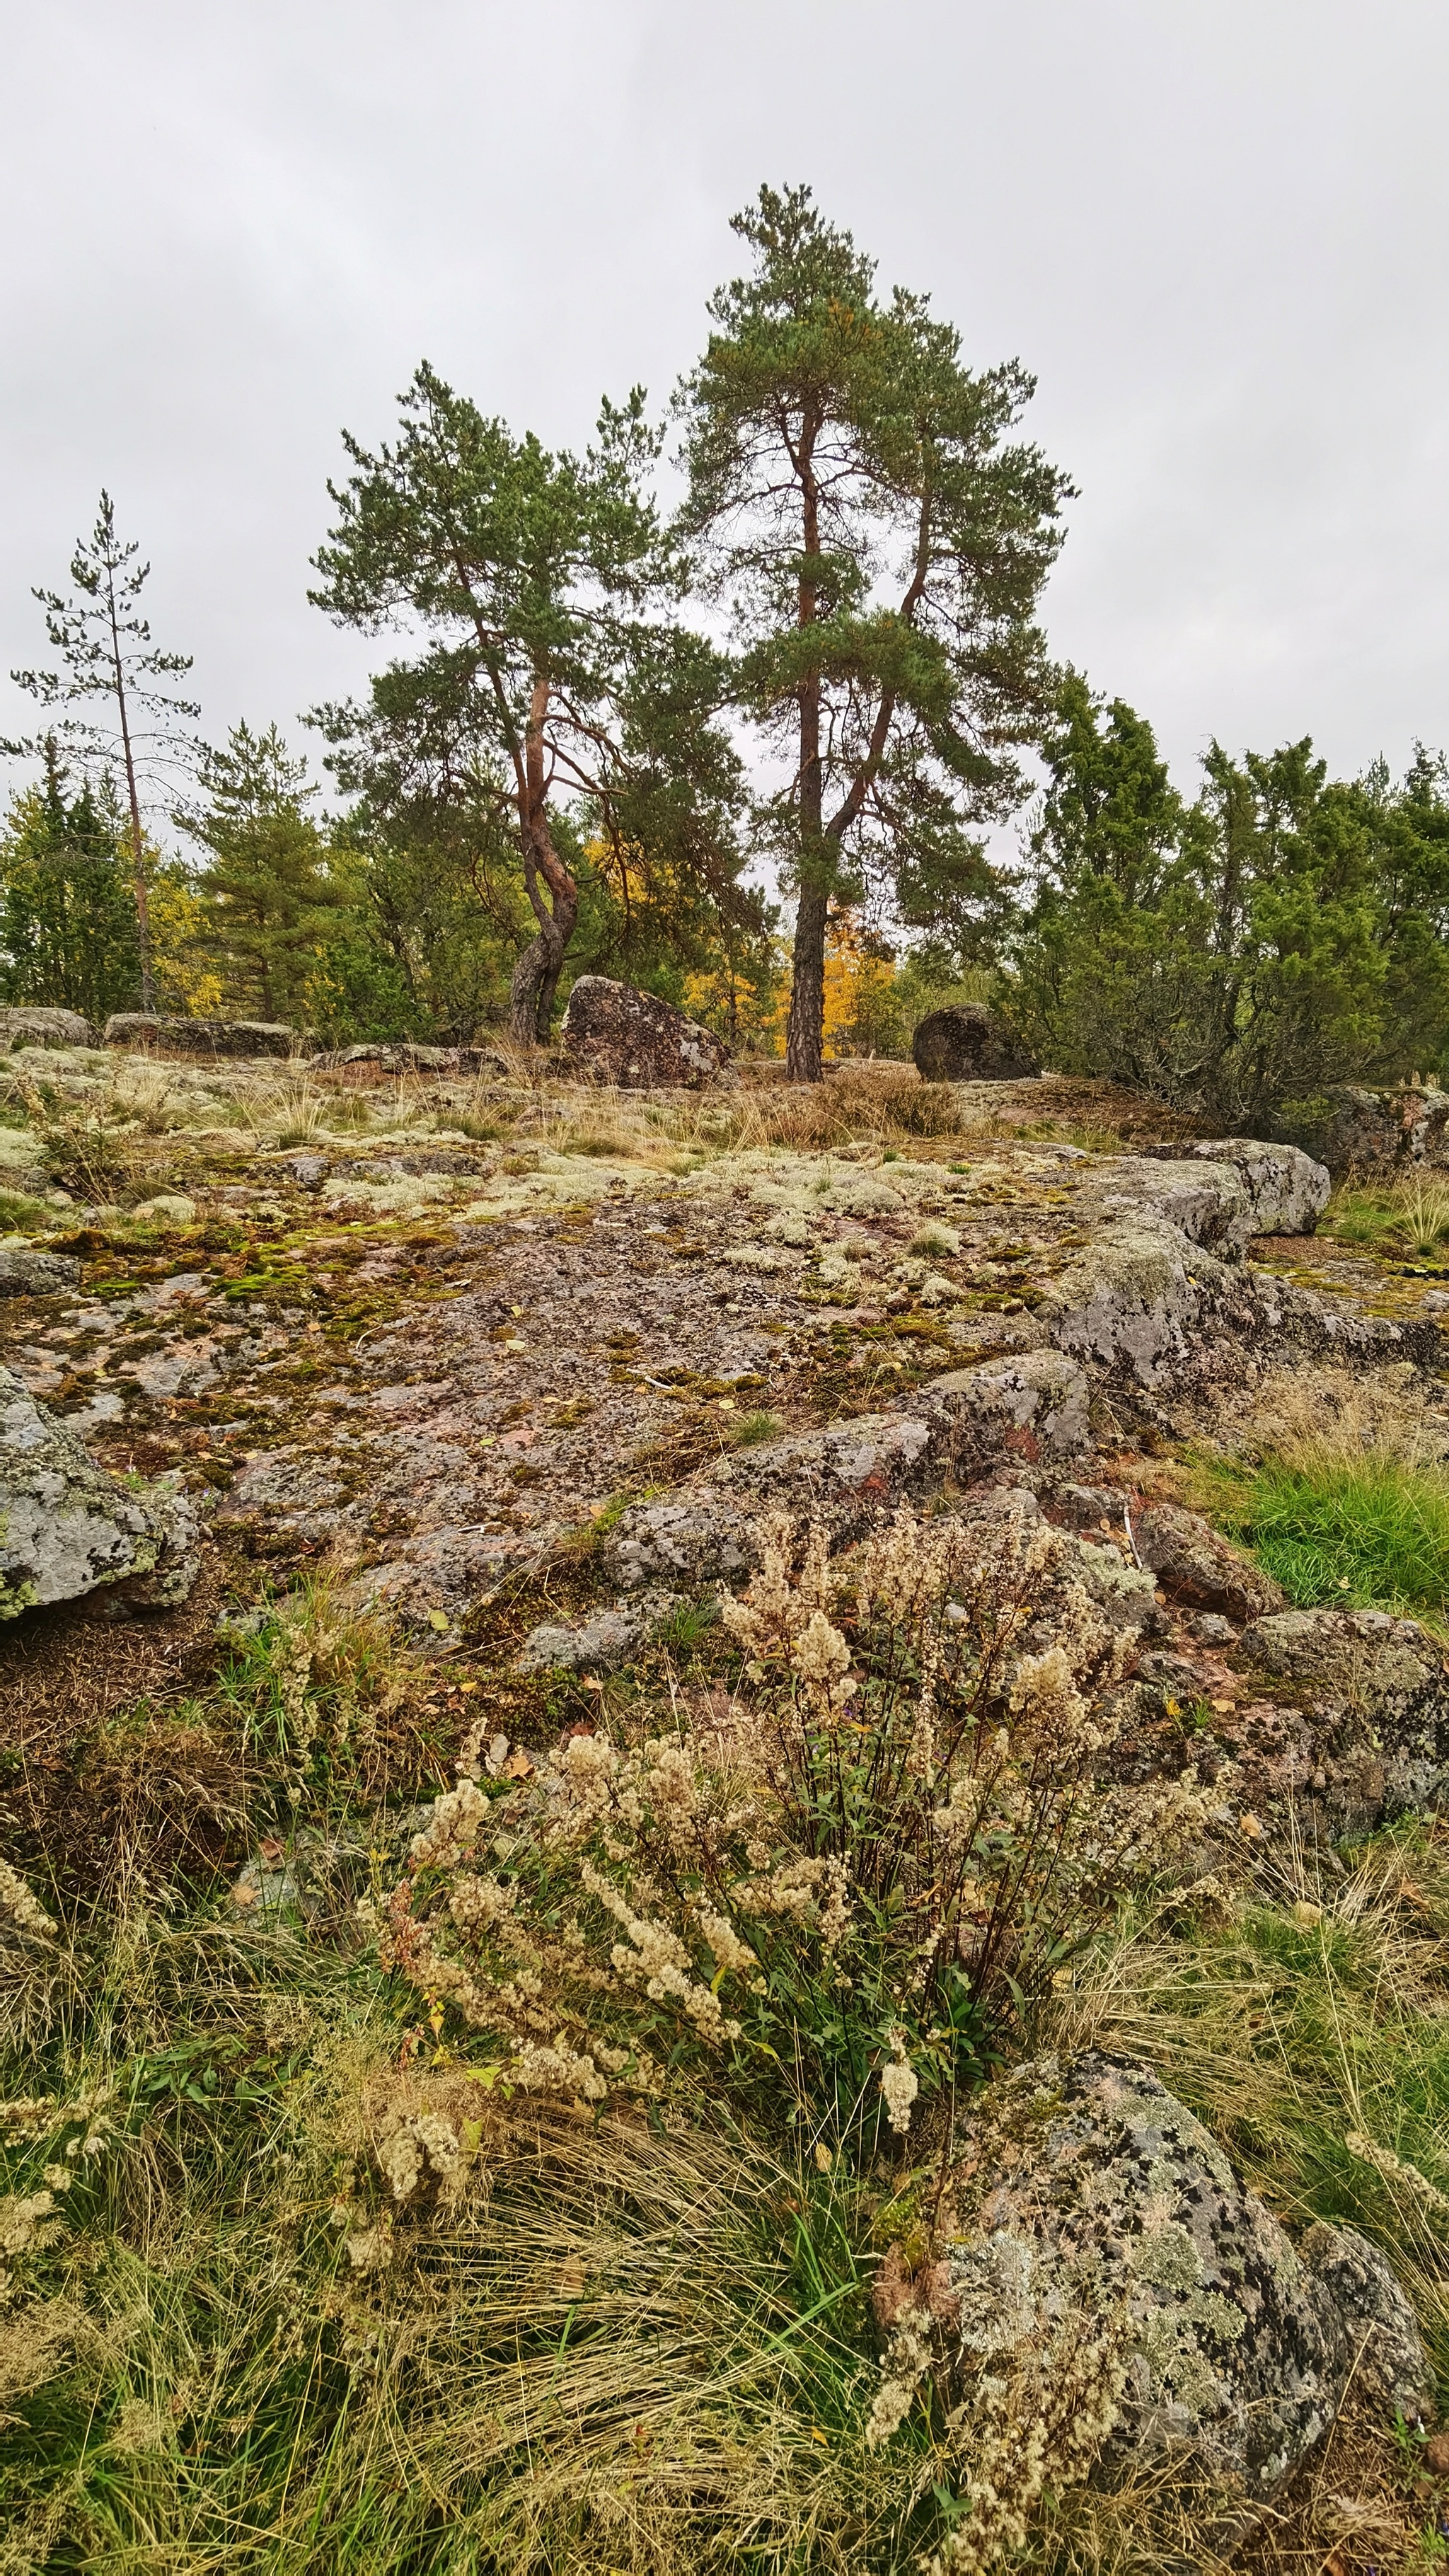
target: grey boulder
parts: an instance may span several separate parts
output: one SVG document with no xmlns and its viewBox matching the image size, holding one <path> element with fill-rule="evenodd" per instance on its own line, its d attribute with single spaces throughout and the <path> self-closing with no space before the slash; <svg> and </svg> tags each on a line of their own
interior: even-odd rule
<svg viewBox="0 0 1449 2576">
<path fill-rule="evenodd" d="M 1449 1678 L 1441 1645 L 1415 1621 L 1372 1610 L 1349 1612 L 1286 1609 L 1257 1619 L 1244 1631 L 1240 1649 L 1250 1665 L 1306 1691 L 1310 1701 L 1313 1743 L 1319 1768 L 1353 1772 L 1363 1822 L 1439 1808 L 1449 1794 Z"/>
<path fill-rule="evenodd" d="M 104 1586 L 125 1585 L 129 1601 L 170 1608 L 188 1596 L 198 1572 L 196 1517 L 185 1497 L 160 1485 L 122 1481 L 94 1461 L 74 1430 L 47 1414 L 11 1372 L 0 1368 L 0 1619 L 13 1618 L 28 1608 L 78 1598 Z"/>
<path fill-rule="evenodd" d="M 0 1046 L 12 1049 L 25 1046 L 56 1048 L 96 1048 L 100 1042 L 96 1028 L 81 1014 L 64 1008 L 43 1006 L 15 1006 L 0 1010 Z"/>
<path fill-rule="evenodd" d="M 561 1030 L 562 1045 L 575 1072 L 626 1088 L 698 1087 L 726 1072 L 730 1050 L 711 1032 L 659 998 L 600 975 L 584 975 L 572 987 Z"/>
<path fill-rule="evenodd" d="M 980 1003 L 942 1008 L 925 1016 L 914 1028 L 911 1054 L 924 1081 L 1006 1081 L 1036 1077 L 1040 1068 L 1006 1026 Z"/>
<path fill-rule="evenodd" d="M 1412 2424 L 1432 2414 L 1432 2378 L 1411 2310 L 1383 2256 L 1352 2231 L 1315 2226 L 1296 2247 L 1262 2201 L 1241 2183 L 1213 2137 L 1144 2064 L 1091 2052 L 1073 2061 L 1038 2060 L 992 2088 L 966 2120 L 949 2194 L 956 2218 L 929 2279 L 949 2400 L 969 2407 L 974 2380 L 1045 2341 L 1072 2318 L 1120 2317 L 1126 2378 L 1097 2474 L 1180 2467 L 1255 2502 L 1270 2498 L 1327 2430 L 1352 2378 Z"/>
</svg>

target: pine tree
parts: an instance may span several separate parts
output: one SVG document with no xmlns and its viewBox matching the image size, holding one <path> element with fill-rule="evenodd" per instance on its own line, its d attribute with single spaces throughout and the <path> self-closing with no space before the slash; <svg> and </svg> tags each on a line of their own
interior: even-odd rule
<svg viewBox="0 0 1449 2576">
<path fill-rule="evenodd" d="M 659 449 L 637 390 L 624 406 L 603 405 L 596 442 L 582 457 L 546 451 L 532 434 L 517 439 L 422 365 L 401 401 L 400 437 L 374 454 L 346 439 L 356 470 L 343 487 L 330 487 L 338 521 L 315 561 L 323 583 L 311 596 L 340 622 L 371 632 L 398 624 L 426 639 L 422 651 L 376 675 L 368 703 L 318 709 L 339 783 L 363 796 L 380 824 L 413 806 L 449 807 L 469 820 L 480 852 L 506 832 L 535 927 L 512 972 L 512 1031 L 524 1043 L 544 1038 L 581 905 L 576 860 L 585 822 L 617 847 L 712 881 L 726 898 L 739 864 L 729 830 L 740 765 L 715 717 L 724 688 L 722 657 L 677 622 L 681 572 L 644 484 Z"/>
<path fill-rule="evenodd" d="M 991 896 L 991 878 L 972 827 L 1008 812 L 1023 790 L 1014 750 L 1033 740 L 1045 703 L 1047 664 L 1032 612 L 1060 541 L 1059 512 L 1071 488 L 1035 448 L 1003 443 L 1034 387 L 1014 361 L 977 376 L 961 365 L 959 334 L 930 318 L 926 298 L 898 290 L 887 305 L 875 297 L 872 263 L 815 211 L 808 188 L 766 189 L 732 224 L 753 255 L 753 272 L 719 290 L 709 308 L 717 327 L 680 396 L 690 488 L 681 528 L 700 545 L 704 575 L 730 609 L 741 644 L 740 704 L 787 759 L 788 783 L 761 811 L 764 834 L 799 888 L 787 1058 L 794 1079 L 820 1078 L 826 925 L 831 900 L 854 902 L 873 879 L 905 920 L 926 928 L 941 910 Z"/>
</svg>

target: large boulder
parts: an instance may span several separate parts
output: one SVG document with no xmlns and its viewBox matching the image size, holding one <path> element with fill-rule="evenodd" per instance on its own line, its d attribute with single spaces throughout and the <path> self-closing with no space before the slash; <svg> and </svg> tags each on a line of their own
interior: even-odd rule
<svg viewBox="0 0 1449 2576">
<path fill-rule="evenodd" d="M 1105 1206 L 1118 1198 L 1174 1224 L 1192 1240 L 1218 1251 L 1242 1250 L 1256 1236 L 1312 1234 L 1333 1187 L 1328 1169 L 1298 1148 L 1246 1139 L 1226 1139 L 1151 1149 L 1139 1156 L 1122 1156 L 1111 1167 L 1110 1183 L 1100 1195 Z"/>
<path fill-rule="evenodd" d="M 1344 1085 L 1331 1095 L 1332 1109 L 1323 1134 L 1323 1152 L 1333 1169 L 1343 1171 L 1389 1165 L 1444 1168 L 1449 1162 L 1449 1093 L 1430 1083 L 1380 1090 Z"/>
<path fill-rule="evenodd" d="M 661 999 L 602 976 L 584 975 L 574 983 L 562 1023 L 561 1040 L 575 1072 L 625 1088 L 698 1087 L 721 1074 L 730 1062 L 729 1049 L 713 1034 Z"/>
<path fill-rule="evenodd" d="M 0 1619 L 12 1618 L 32 1607 L 77 1598 L 103 1586 L 125 1585 L 128 1599 L 148 1606 L 171 1607 L 189 1594 L 198 1572 L 196 1519 L 186 1497 L 161 1485 L 122 1481 L 95 1462 L 72 1427 L 50 1416 L 11 1372 L 0 1368 Z"/>
<path fill-rule="evenodd" d="M 28 1046 L 52 1048 L 96 1048 L 100 1043 L 98 1033 L 89 1020 L 80 1013 L 59 1007 L 15 1006 L 0 1010 L 0 1048 L 13 1049 Z"/>
<path fill-rule="evenodd" d="M 919 1021 L 912 1035 L 912 1055 L 922 1078 L 928 1081 L 1007 1081 L 1035 1077 L 1040 1069 L 1009 1030 L 981 1004 L 968 1004 L 939 1009 Z"/>
<path fill-rule="evenodd" d="M 1091 2052 L 1073 2061 L 1037 2060 L 988 2090 L 967 2118 L 943 2203 L 952 2215 L 931 2261 L 912 2280 L 898 2256 L 876 2284 L 881 2322 L 925 2304 L 934 2316 L 938 2366 L 948 2404 L 964 2406 L 968 2434 L 976 2385 L 986 2373 L 1009 2379 L 1014 2361 L 1107 2323 L 1126 2371 L 1096 2473 L 1112 2481 L 1132 2472 L 1209 2479 L 1253 2503 L 1269 2499 L 1329 2428 L 1351 2379 L 1389 2419 L 1397 2409 L 1411 2427 L 1432 2415 L 1432 2377 L 1411 2310 L 1383 2256 L 1352 2231 L 1315 2226 L 1296 2247 L 1260 2199 L 1242 2184 L 1213 2137 L 1144 2064 Z"/>
<path fill-rule="evenodd" d="M 180 1057 L 289 1057 L 304 1046 L 296 1031 L 284 1024 L 200 1018 L 139 1012 L 114 1014 L 105 1023 L 104 1044 L 110 1048 L 132 1049 L 157 1055 Z"/>
</svg>

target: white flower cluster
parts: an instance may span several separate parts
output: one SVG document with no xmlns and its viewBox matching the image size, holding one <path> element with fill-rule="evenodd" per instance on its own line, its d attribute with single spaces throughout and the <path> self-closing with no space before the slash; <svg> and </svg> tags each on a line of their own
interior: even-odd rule
<svg viewBox="0 0 1449 2576">
<path fill-rule="evenodd" d="M 914 2104 L 919 2092 L 919 2079 L 906 2054 L 906 2034 L 898 2028 L 889 2033 L 891 2055 L 882 2068 L 881 2088 L 891 2129 L 902 2136 L 908 2133 Z"/>
<path fill-rule="evenodd" d="M 57 1929 L 56 1921 L 47 1915 L 19 1875 L 4 1861 L 0 1859 L 0 1916 L 7 1916 L 17 1929 L 45 1937 L 53 1936 Z"/>
</svg>

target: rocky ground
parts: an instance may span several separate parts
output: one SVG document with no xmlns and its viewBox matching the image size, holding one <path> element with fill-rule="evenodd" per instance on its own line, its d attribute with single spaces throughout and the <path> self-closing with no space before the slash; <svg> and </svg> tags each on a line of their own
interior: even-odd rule
<svg viewBox="0 0 1449 2576">
<path fill-rule="evenodd" d="M 1037 1600 L 1044 1643 L 1071 1580 L 1129 1637 L 1112 1766 L 1132 1782 L 1194 1773 L 1215 1792 L 1203 1880 L 1276 1895 L 1289 1925 L 1319 1922 L 1302 1863 L 1359 1911 L 1343 1849 L 1387 1819 L 1437 1809 L 1449 1784 L 1449 1667 L 1438 1630 L 1376 1610 L 1299 1609 L 1203 1515 L 1205 1467 L 1271 1448 L 1277 1423 L 1386 1424 L 1417 1458 L 1449 1459 L 1439 1266 L 1322 1233 L 1330 1175 L 1294 1148 L 1194 1135 L 1137 1100 L 1057 1079 L 929 1084 L 904 1067 L 844 1067 L 806 1096 L 761 1072 L 686 1091 L 619 1092 L 500 1059 L 475 1066 L 378 1048 L 311 1067 L 271 1058 L 149 1062 L 105 1048 L 48 1046 L 0 1063 L 0 1665 L 0 1856 L 67 1907 L 101 1887 L 122 1851 L 161 1889 L 191 1883 L 244 1939 L 261 1919 L 324 1921 L 331 1832 L 348 1838 L 338 1883 L 404 1846 L 480 1709 L 524 1782 L 547 1747 L 588 1730 L 610 1677 L 710 1630 L 721 1588 L 744 1580 L 770 1510 L 820 1522 L 843 1545 L 895 1507 L 1054 1524 L 1063 1556 Z M 1288 2236 L 1192 2115 L 1142 2066 L 1090 2052 L 1026 2067 L 973 2115 L 944 2265 L 892 2252 L 875 2282 L 884 2371 L 910 2370 L 921 2313 L 983 2355 L 1034 2265 L 1045 2341 L 1087 2224 L 1107 2227 L 1099 2308 L 1131 2310 L 1135 2376 L 1114 2439 L 1146 2459 L 1166 2427 L 1260 2505 L 1322 2447 L 1351 2383 L 1374 2398 L 1369 2485 L 1382 2480 L 1383 2411 L 1433 2421 L 1419 2334 L 1384 2257 L 1350 2228 Z M 385 1636 L 397 1669 L 364 1770 L 325 1828 L 269 1832 L 244 1734 L 219 1724 L 232 1658 L 265 1607 L 320 1581 Z"/>
<path fill-rule="evenodd" d="M 240 1609 L 321 1562 L 341 1569 L 356 1598 L 387 1604 L 422 1655 L 488 1676 L 519 1722 L 555 1723 L 561 1688 L 628 1658 L 652 1624 L 747 1562 L 753 1519 L 772 1501 L 822 1515 L 843 1533 L 899 1498 L 1007 1496 L 1081 1532 L 1092 1588 L 1140 1620 L 1138 1759 L 1178 1760 L 1188 1704 L 1195 1760 L 1236 1764 L 1249 1816 L 1293 1790 L 1336 1829 L 1375 1820 L 1396 1762 L 1438 1774 L 1438 1654 L 1400 1623 L 1349 1641 L 1362 1666 L 1394 1675 L 1357 1691 L 1383 1735 L 1385 1692 L 1414 1748 L 1358 1740 L 1326 1630 L 1285 1639 L 1280 1598 L 1181 1508 L 1185 1450 L 1241 1431 L 1279 1384 L 1379 1383 L 1449 1442 L 1433 1281 L 1311 1233 L 1329 1184 L 1302 1155 L 1170 1136 L 1144 1105 L 1059 1081 L 927 1087 L 901 1068 L 842 1069 L 806 1116 L 783 1085 L 640 1097 L 563 1083 L 385 1070 L 375 1059 L 320 1072 L 270 1063 L 154 1066 L 98 1050 L 23 1049 L 11 1058 L 0 1138 L 18 1229 L 0 1249 L 4 1365 L 109 1470 L 179 1487 L 200 1522 L 204 1579 L 186 1607 L 159 1611 L 128 1585 L 29 1613 L 6 1634 L 12 1830 L 21 1846 L 71 1775 L 89 1726 L 136 1698 L 194 1690 L 214 1652 L 219 1601 Z M 57 1792 L 35 1805 L 35 1766 L 50 1764 Z"/>
</svg>

